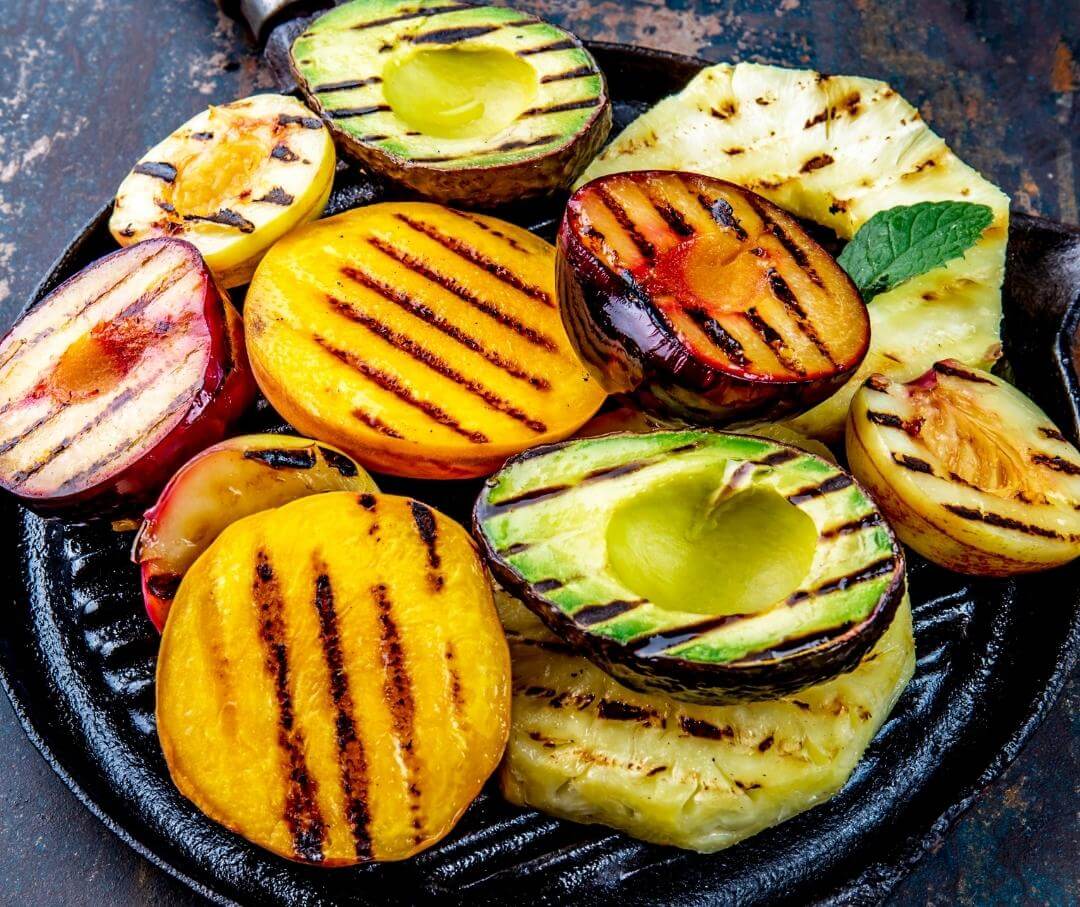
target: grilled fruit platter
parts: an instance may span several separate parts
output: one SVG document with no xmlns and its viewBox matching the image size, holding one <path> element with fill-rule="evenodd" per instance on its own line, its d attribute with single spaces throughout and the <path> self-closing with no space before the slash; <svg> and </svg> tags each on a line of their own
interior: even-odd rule
<svg viewBox="0 0 1080 907">
<path fill-rule="evenodd" d="M 996 369 L 1008 198 L 954 155 L 895 91 L 882 82 L 749 64 L 707 66 L 681 91 L 644 112 L 601 151 L 613 118 L 605 74 L 575 36 L 520 11 L 441 0 L 352 0 L 304 24 L 288 55 L 304 99 L 266 93 L 210 107 L 145 154 L 118 188 L 108 227 L 119 247 L 52 289 L 0 342 L 0 486 L 33 510 L 138 529 L 132 552 L 148 618 L 162 635 L 156 659 L 156 731 L 172 781 L 194 809 L 279 858 L 327 867 L 409 859 L 449 835 L 490 778 L 510 803 L 688 850 L 716 852 L 825 802 L 846 785 L 916 669 L 907 563 L 993 578 L 1058 568 L 1080 556 L 1080 454 L 1062 429 Z M 360 165 L 389 187 L 374 202 L 355 196 L 324 217 L 336 175 Z M 504 202 L 542 195 L 557 229 L 526 230 Z"/>
</svg>

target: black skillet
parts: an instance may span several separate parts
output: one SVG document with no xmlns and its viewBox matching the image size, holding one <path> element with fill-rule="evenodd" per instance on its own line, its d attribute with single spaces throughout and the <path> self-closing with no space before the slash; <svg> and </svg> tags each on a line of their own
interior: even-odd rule
<svg viewBox="0 0 1080 907">
<path fill-rule="evenodd" d="M 941 837 L 972 800 L 1013 759 L 1051 706 L 1080 653 L 1080 565 L 1012 581 L 967 580 L 910 557 L 918 657 L 917 674 L 845 788 L 835 799 L 722 853 L 704 856 L 643 844 L 603 828 L 576 825 L 511 807 L 489 786 L 445 842 L 404 863 L 331 870 L 308 868 L 271 856 L 204 818 L 170 783 L 154 732 L 153 679 L 157 637 L 142 611 L 135 568 L 126 560 L 132 534 L 114 534 L 107 525 L 38 518 L 6 498 L 0 500 L 0 575 L 6 577 L 0 597 L 7 617 L 0 632 L 0 679 L 27 734 L 70 788 L 112 831 L 154 863 L 216 902 L 253 904 L 496 903 L 526 899 L 533 903 L 871 903 L 882 898 Z M 1011 227 L 1005 294 L 1006 351 L 1020 383 L 1076 441 L 1080 417 L 1080 230 L 1016 213 Z M 592 44 L 615 99 L 617 129 L 661 97 L 681 87 L 704 62 L 624 45 Z M 75 238 L 36 292 L 34 299 L 113 246 L 106 228 L 108 206 Z M 460 519 L 466 518 L 476 484 L 393 481 L 383 484 L 426 500 Z M 351 170 L 340 171 L 330 208 L 335 211 L 387 196 L 387 189 Z M 499 213 L 549 236 L 560 205 L 550 203 Z M 281 426 L 263 403 L 245 428 Z M 287 39 L 285 24 L 270 38 L 270 63 Z"/>
</svg>

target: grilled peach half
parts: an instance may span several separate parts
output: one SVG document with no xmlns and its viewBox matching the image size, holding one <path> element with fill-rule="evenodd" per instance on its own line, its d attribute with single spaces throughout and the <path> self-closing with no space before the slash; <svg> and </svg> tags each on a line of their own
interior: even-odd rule
<svg viewBox="0 0 1080 907">
<path fill-rule="evenodd" d="M 234 437 L 207 448 L 185 463 L 167 484 L 154 506 L 147 510 L 133 549 L 132 559 L 140 565 L 143 596 L 148 615 L 159 631 L 164 627 L 168 611 L 184 574 L 200 555 L 228 525 L 245 516 L 282 505 L 300 497 L 331 491 L 372 492 L 378 490 L 369 475 L 343 451 L 313 440 L 286 435 L 260 434 Z"/>
<path fill-rule="evenodd" d="M 731 183 L 695 174 L 666 171 L 637 171 L 604 176 L 581 187 L 569 200 L 558 236 L 557 285 L 565 326 L 578 352 L 602 386 L 659 417 L 716 426 L 747 418 L 771 418 L 806 409 L 834 392 L 862 361 L 869 343 L 869 315 L 855 286 L 831 256 L 807 235 L 795 219 L 765 199 Z"/>
<path fill-rule="evenodd" d="M 470 537 L 460 525 L 414 500 L 393 496 L 339 492 L 312 496 L 243 519 L 226 528 L 184 577 L 163 634 L 157 670 L 157 729 L 167 763 L 178 789 L 207 815 L 256 844 L 286 858 L 328 866 L 404 859 L 434 843 L 451 830 L 498 763 L 507 740 L 509 720 L 509 656 L 486 576 Z"/>
<path fill-rule="evenodd" d="M 993 375 L 947 359 L 905 385 L 874 374 L 853 398 L 847 424 L 846 447 L 851 469 L 875 497 L 901 539 L 932 562 L 961 573 L 999 577 L 1056 567 L 1080 556 L 1080 453 L 1029 398 Z"/>
<path fill-rule="evenodd" d="M 131 246 L 98 260 L 57 288 L 18 321 L 0 344 L 0 485 L 40 509 L 79 506 L 107 509 L 142 501 L 157 492 L 176 468 L 195 452 L 219 440 L 254 397 L 255 387 L 247 365 L 240 318 L 193 246 L 180 240 L 158 239 Z"/>
<path fill-rule="evenodd" d="M 335 444 L 378 472 L 422 478 L 467 478 L 491 473 L 511 454 L 570 435 L 594 413 L 606 395 L 576 358 L 562 325 L 554 296 L 554 248 L 528 231 L 496 219 L 423 203 L 385 203 L 358 209 L 308 225 L 284 238 L 264 257 L 244 303 L 248 348 L 257 381 L 274 408 L 300 431 Z"/>
</svg>

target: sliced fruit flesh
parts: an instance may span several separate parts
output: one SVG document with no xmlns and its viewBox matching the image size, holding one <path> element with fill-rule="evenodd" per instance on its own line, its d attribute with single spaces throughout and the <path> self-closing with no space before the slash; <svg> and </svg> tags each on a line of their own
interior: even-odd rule
<svg viewBox="0 0 1080 907">
<path fill-rule="evenodd" d="M 864 352 L 868 334 L 867 312 L 856 291 L 838 265 L 794 221 L 772 205 L 735 186 L 692 174 L 642 171 L 606 177 L 588 184 L 576 193 L 567 209 L 567 224 L 593 256 L 613 275 L 619 275 L 644 292 L 692 355 L 721 370 L 760 380 L 799 381 L 853 369 Z"/>
<path fill-rule="evenodd" d="M 278 238 L 297 224 L 319 216 L 326 203 L 334 175 L 335 157 L 332 139 L 318 117 L 295 99 L 280 95 L 258 95 L 210 108 L 187 122 L 146 154 L 119 187 L 109 229 L 122 246 L 156 236 L 182 237 L 196 245 L 221 283 L 228 287 L 248 282 L 262 253 Z"/>
<path fill-rule="evenodd" d="M 972 548 L 970 567 L 989 573 L 1022 570 L 1025 557 L 1030 559 L 1029 570 L 1061 563 L 1080 555 L 1080 455 L 1038 407 L 1015 389 L 990 374 L 947 359 L 908 384 L 895 383 L 882 376 L 872 376 L 853 401 L 849 444 L 854 468 L 870 470 L 871 487 L 890 482 L 886 506 L 906 541 L 935 561 L 943 556 L 924 538 L 938 530 L 960 547 Z M 946 555 L 954 569 L 964 569 L 962 562 Z M 992 564 L 996 554 L 1001 560 L 998 570 Z"/>
<path fill-rule="evenodd" d="M 201 404 L 220 387 L 227 367 L 226 314 L 223 301 L 195 250 L 185 243 L 158 240 L 112 254 L 76 275 L 20 320 L 0 345 L 0 412 L 4 412 L 0 436 L 0 473 L 6 486 L 24 497 L 66 495 L 83 491 L 120 472 L 151 450 L 186 418 L 193 404 Z"/>
<path fill-rule="evenodd" d="M 268 254 L 249 290 L 245 309 L 249 349 L 260 386 L 277 409 L 303 432 L 331 441 L 374 469 L 405 475 L 462 476 L 488 473 L 510 453 L 570 434 L 594 412 L 604 398 L 571 351 L 553 297 L 553 248 L 527 231 L 494 219 L 425 203 L 374 205 L 318 222 L 285 238 Z"/>
<path fill-rule="evenodd" d="M 647 435 L 612 435 L 561 444 L 512 460 L 491 480 L 476 506 L 475 521 L 497 579 L 522 593 L 548 623 L 588 650 L 606 669 L 619 671 L 620 680 L 649 686 L 652 676 L 677 675 L 674 661 L 740 668 L 805 656 L 810 679 L 827 664 L 813 664 L 812 650 L 864 628 L 867 648 L 884 628 L 875 615 L 892 611 L 903 583 L 903 555 L 870 500 L 839 467 L 806 453 L 759 438 L 714 432 L 658 432 Z M 701 695 L 716 701 L 726 680 L 716 676 L 716 690 L 701 680 Z M 710 543 L 737 546 L 725 553 L 700 543 L 699 532 Z"/>
<path fill-rule="evenodd" d="M 511 647 L 513 670 L 513 718 L 507 753 L 500 771 L 500 787 L 509 801 L 578 822 L 605 824 L 654 843 L 710 852 L 725 848 L 830 798 L 845 784 L 872 738 L 886 719 L 914 671 L 915 653 L 909 605 L 905 601 L 873 651 L 851 672 L 781 699 L 719 707 L 693 705 L 662 695 L 633 693 L 566 647 L 522 605 L 504 594 L 496 599 Z"/>
<path fill-rule="evenodd" d="M 148 510 L 134 546 L 133 561 L 141 564 L 144 598 L 151 619 L 159 630 L 163 627 L 171 604 L 183 576 L 194 562 L 227 526 L 250 514 L 271 509 L 307 495 L 336 491 L 373 492 L 378 490 L 369 475 L 343 452 L 310 439 L 270 434 L 234 437 L 216 444 L 190 459 L 165 486 L 155 506 Z"/>
<path fill-rule="evenodd" d="M 591 55 L 570 34 L 521 12 L 501 7 L 475 7 L 442 0 L 386 0 L 346 3 L 318 18 L 294 43 L 290 54 L 303 91 L 349 140 L 377 147 L 399 159 L 440 168 L 504 165 L 540 156 L 564 145 L 589 126 L 606 101 L 604 81 Z"/>
<path fill-rule="evenodd" d="M 452 828 L 500 760 L 508 726 L 509 662 L 486 578 L 467 533 L 453 521 L 408 498 L 340 492 L 313 496 L 244 519 L 227 528 L 185 576 L 163 636 L 157 668 L 157 729 L 170 772 L 180 791 L 213 819 L 282 857 L 330 866 L 406 858 L 440 839 Z"/>
<path fill-rule="evenodd" d="M 520 57 L 502 48 L 470 48 L 466 46 L 420 50 L 390 62 L 383 71 L 383 88 L 387 101 L 396 115 L 411 127 L 429 135 L 447 138 L 489 138 L 515 120 L 531 104 L 537 93 L 538 79 L 534 69 Z"/>
</svg>

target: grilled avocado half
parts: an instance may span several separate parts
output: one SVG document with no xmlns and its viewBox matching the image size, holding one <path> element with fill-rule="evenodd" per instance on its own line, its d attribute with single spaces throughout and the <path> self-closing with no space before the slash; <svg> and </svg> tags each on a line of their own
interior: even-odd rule
<svg viewBox="0 0 1080 907">
<path fill-rule="evenodd" d="M 507 8 L 470 5 L 453 0 L 352 0 L 319 17 L 292 43 L 291 63 L 303 93 L 326 120 L 341 146 L 368 167 L 436 200 L 488 206 L 565 187 L 584 169 L 606 139 L 612 121 L 605 80 L 591 55 L 576 37 L 535 17 Z"/>
<path fill-rule="evenodd" d="M 663 692 L 687 702 L 714 704 L 767 699 L 788 694 L 853 668 L 887 628 L 905 591 L 904 559 L 900 546 L 868 495 L 839 467 L 810 453 L 762 438 L 713 431 L 664 431 L 647 434 L 614 434 L 537 448 L 509 460 L 485 485 L 474 510 L 475 528 L 495 577 L 523 601 L 556 633 L 627 687 L 641 692 Z"/>
</svg>

